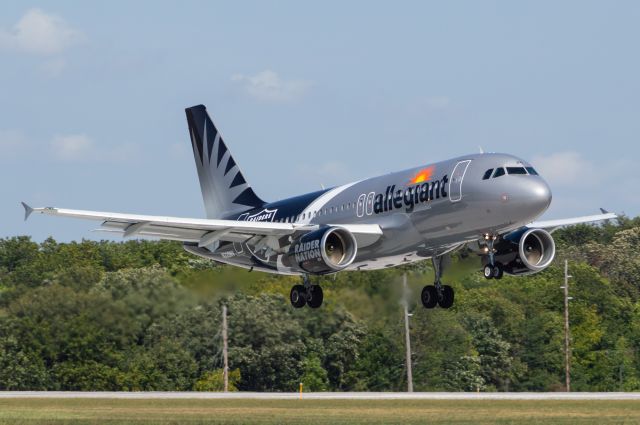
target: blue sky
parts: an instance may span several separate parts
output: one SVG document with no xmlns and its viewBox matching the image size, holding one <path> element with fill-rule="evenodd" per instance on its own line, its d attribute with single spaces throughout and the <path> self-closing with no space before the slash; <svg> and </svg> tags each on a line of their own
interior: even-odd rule
<svg viewBox="0 0 640 425">
<path fill-rule="evenodd" d="M 595 213 L 600 206 L 634 216 L 640 213 L 638 164 L 640 149 L 640 2 L 553 2 L 271 2 L 34 2 L 3 2 L 0 29 L 0 237 L 29 233 L 38 241 L 52 235 L 58 240 L 101 239 L 105 234 L 89 232 L 97 223 L 37 216 L 24 223 L 19 203 L 22 199 L 34 205 L 192 217 L 204 216 L 183 108 L 204 102 L 249 182 L 263 199 L 273 200 L 303 192 L 477 151 L 509 152 L 531 161 L 553 186 L 554 202 L 545 217 L 554 218 Z"/>
</svg>

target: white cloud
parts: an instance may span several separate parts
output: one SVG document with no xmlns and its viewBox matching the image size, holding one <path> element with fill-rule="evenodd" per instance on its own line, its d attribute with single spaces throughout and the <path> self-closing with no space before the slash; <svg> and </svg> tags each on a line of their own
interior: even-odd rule
<svg viewBox="0 0 640 425">
<path fill-rule="evenodd" d="M 308 91 L 311 86 L 311 82 L 303 80 L 282 80 L 278 74 L 271 70 L 265 70 L 252 76 L 247 76 L 240 74 L 236 74 L 231 77 L 232 81 L 242 85 L 246 93 L 255 98 L 262 101 L 279 102 L 287 102 L 294 101 L 302 97 Z"/>
<path fill-rule="evenodd" d="M 581 181 L 596 168 L 578 152 L 566 151 L 568 152 L 559 152 L 544 156 L 537 156 L 532 159 L 532 163 L 541 175 L 552 185 L 572 185 Z"/>
<path fill-rule="evenodd" d="M 77 43 L 82 40 L 83 36 L 81 32 L 71 27 L 61 18 L 55 15 L 46 13 L 40 9 L 34 8 L 27 11 L 10 31 L 0 30 L 0 47 L 36 54 L 48 55 L 52 55 L 60 53 L 68 47 Z"/>
<path fill-rule="evenodd" d="M 85 134 L 74 135 L 56 136 L 51 142 L 51 147 L 56 158 L 63 160 L 74 160 L 85 159 L 91 156 L 94 152 L 94 144 Z"/>
</svg>

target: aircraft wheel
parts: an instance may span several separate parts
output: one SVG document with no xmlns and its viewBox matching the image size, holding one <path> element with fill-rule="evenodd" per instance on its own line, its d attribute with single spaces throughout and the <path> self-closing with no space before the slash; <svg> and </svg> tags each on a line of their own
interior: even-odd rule
<svg viewBox="0 0 640 425">
<path fill-rule="evenodd" d="M 303 307 L 306 303 L 306 291 L 303 285 L 294 285 L 291 290 L 290 295 L 290 299 L 291 305 L 295 308 L 299 308 Z"/>
<path fill-rule="evenodd" d="M 423 288 L 421 295 L 421 300 L 424 307 L 428 309 L 434 308 L 436 305 L 438 300 L 437 293 L 436 289 L 434 285 L 428 285 Z"/>
<path fill-rule="evenodd" d="M 319 308 L 323 302 L 323 291 L 321 287 L 317 285 L 314 285 L 309 288 L 306 301 L 308 306 L 313 309 Z"/>
<path fill-rule="evenodd" d="M 438 300 L 438 303 L 441 308 L 448 309 L 453 305 L 454 301 L 454 291 L 452 287 L 448 285 L 442 286 L 441 295 Z"/>
<path fill-rule="evenodd" d="M 502 267 L 500 264 L 496 264 L 493 268 L 492 273 L 492 277 L 496 279 L 500 279 L 504 276 L 503 275 L 504 272 Z"/>
<path fill-rule="evenodd" d="M 486 279 L 492 279 L 493 277 L 493 267 L 490 265 L 485 265 L 483 269 L 483 274 Z"/>
</svg>

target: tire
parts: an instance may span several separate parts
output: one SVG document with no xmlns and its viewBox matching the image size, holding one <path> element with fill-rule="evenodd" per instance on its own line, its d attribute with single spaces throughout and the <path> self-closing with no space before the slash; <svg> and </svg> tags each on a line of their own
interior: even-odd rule
<svg viewBox="0 0 640 425">
<path fill-rule="evenodd" d="M 306 301 L 308 306 L 313 309 L 319 308 L 323 302 L 323 291 L 321 287 L 317 285 L 314 285 L 310 287 L 308 299 Z"/>
<path fill-rule="evenodd" d="M 483 274 L 486 279 L 492 279 L 493 277 L 493 267 L 490 265 L 485 265 L 483 269 Z"/>
<path fill-rule="evenodd" d="M 303 285 L 294 285 L 291 290 L 290 295 L 290 299 L 291 305 L 295 308 L 303 308 L 306 303 L 306 291 Z"/>
<path fill-rule="evenodd" d="M 454 291 L 452 287 L 448 285 L 444 285 L 442 288 L 442 296 L 439 298 L 438 303 L 441 308 L 447 309 L 451 307 L 453 307 L 452 306 L 454 302 Z"/>
<path fill-rule="evenodd" d="M 492 272 L 494 280 L 495 279 L 500 279 L 504 276 L 503 275 L 504 272 L 502 267 L 500 264 L 496 264 L 493 268 Z"/>
<path fill-rule="evenodd" d="M 424 307 L 428 309 L 434 308 L 437 304 L 438 298 L 436 289 L 434 285 L 428 285 L 423 288 L 421 295 L 421 300 Z"/>
</svg>

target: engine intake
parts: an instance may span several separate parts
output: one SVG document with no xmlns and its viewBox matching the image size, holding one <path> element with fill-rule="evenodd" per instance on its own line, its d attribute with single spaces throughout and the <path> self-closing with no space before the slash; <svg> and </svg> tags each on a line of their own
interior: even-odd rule
<svg viewBox="0 0 640 425">
<path fill-rule="evenodd" d="M 357 251 L 357 243 L 355 237 L 346 229 L 339 227 L 327 227 L 303 235 L 298 239 L 292 243 L 288 253 L 283 260 L 283 264 L 294 269 L 314 274 L 324 274 L 336 272 L 342 270 L 351 264 L 355 258 Z"/>
<path fill-rule="evenodd" d="M 495 256 L 496 261 L 502 264 L 505 272 L 514 275 L 519 275 L 535 273 L 543 270 L 549 266 L 555 257 L 555 243 L 553 238 L 550 233 L 543 229 L 527 229 L 507 236 L 495 246 L 496 251 Z"/>
<path fill-rule="evenodd" d="M 540 271 L 549 266 L 555 257 L 555 243 L 552 236 L 546 230 L 540 229 L 530 229 L 523 234 L 519 242 L 519 255 L 524 264 L 532 271 Z"/>
</svg>

